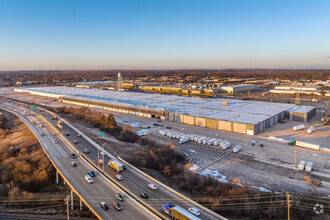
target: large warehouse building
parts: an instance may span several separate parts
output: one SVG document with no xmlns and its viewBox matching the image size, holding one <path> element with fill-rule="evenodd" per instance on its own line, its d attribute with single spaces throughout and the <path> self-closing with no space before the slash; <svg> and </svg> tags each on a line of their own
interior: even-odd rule
<svg viewBox="0 0 330 220">
<path fill-rule="evenodd" d="M 249 101 L 230 99 L 211 99 L 154 94 L 133 92 L 115 91 L 66 87 L 34 87 L 36 88 L 15 89 L 16 92 L 30 93 L 31 94 L 56 98 L 61 102 L 93 108 L 98 108 L 106 110 L 152 118 L 153 117 L 165 120 L 174 121 L 191 125 L 199 126 L 251 135 L 256 134 L 277 123 L 285 118 L 298 121 L 307 121 L 316 114 L 315 107 L 305 106 L 297 106 L 289 104 Z"/>
</svg>

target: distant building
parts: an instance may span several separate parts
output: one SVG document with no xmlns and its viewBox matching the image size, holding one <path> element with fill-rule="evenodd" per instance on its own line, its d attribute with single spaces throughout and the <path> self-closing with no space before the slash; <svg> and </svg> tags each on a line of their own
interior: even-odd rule
<svg viewBox="0 0 330 220">
<path fill-rule="evenodd" d="M 274 86 L 276 87 L 272 90 L 270 90 L 270 93 L 277 94 L 294 94 L 298 93 L 308 95 L 321 95 L 321 91 L 322 87 L 320 86 L 300 86 L 290 85 L 287 85 L 283 86 Z"/>
<path fill-rule="evenodd" d="M 232 93 L 244 91 L 251 90 L 255 89 L 256 86 L 252 84 L 253 85 L 249 84 L 250 85 L 243 84 L 245 85 L 239 85 L 225 86 L 221 86 L 222 91 L 229 92 L 227 93 Z"/>
</svg>

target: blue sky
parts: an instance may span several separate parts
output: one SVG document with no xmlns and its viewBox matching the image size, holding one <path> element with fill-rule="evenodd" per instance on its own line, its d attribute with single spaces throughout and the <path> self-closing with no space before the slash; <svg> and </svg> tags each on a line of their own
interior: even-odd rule
<svg viewBox="0 0 330 220">
<path fill-rule="evenodd" d="M 191 68 L 330 68 L 330 0 L 160 0 L 0 0 L 0 70 L 76 69 L 168 69 Z"/>
</svg>

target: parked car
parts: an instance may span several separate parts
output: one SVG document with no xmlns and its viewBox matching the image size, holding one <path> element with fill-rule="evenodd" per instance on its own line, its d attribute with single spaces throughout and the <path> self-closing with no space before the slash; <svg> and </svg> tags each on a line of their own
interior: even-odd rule
<svg viewBox="0 0 330 220">
<path fill-rule="evenodd" d="M 107 210 L 109 209 L 108 205 L 106 204 L 108 203 L 102 202 L 101 201 L 100 205 L 102 209 Z"/>
<path fill-rule="evenodd" d="M 88 173 L 91 177 L 94 177 L 96 175 L 94 171 L 93 170 L 89 170 Z"/>
<path fill-rule="evenodd" d="M 157 186 L 154 184 L 148 184 L 148 187 L 154 190 L 157 190 Z"/>
<path fill-rule="evenodd" d="M 200 214 L 200 213 L 199 209 L 198 209 L 194 207 L 190 207 L 188 210 L 189 212 L 197 216 L 201 215 Z"/>
<path fill-rule="evenodd" d="M 88 154 L 90 153 L 89 149 L 84 149 L 84 151 L 87 155 Z"/>
<path fill-rule="evenodd" d="M 140 196 L 141 198 L 148 199 L 148 195 L 145 193 L 141 193 Z"/>
<path fill-rule="evenodd" d="M 116 178 L 121 181 L 122 179 L 123 181 L 123 177 L 120 175 L 116 175 Z"/>
<path fill-rule="evenodd" d="M 71 154 L 71 158 L 76 158 L 77 157 L 75 153 L 72 152 Z"/>
<path fill-rule="evenodd" d="M 85 179 L 86 181 L 91 184 L 92 182 L 93 184 L 93 180 L 91 176 L 87 175 L 86 174 Z"/>
<path fill-rule="evenodd" d="M 116 210 L 117 208 L 117 211 L 119 211 L 123 209 L 123 207 L 117 202 L 113 202 L 113 205 Z"/>
<path fill-rule="evenodd" d="M 78 165 L 74 162 L 71 162 L 72 167 L 76 167 Z"/>
<path fill-rule="evenodd" d="M 124 198 L 120 193 L 116 193 L 115 197 L 120 201 L 123 201 L 124 199 Z"/>
</svg>

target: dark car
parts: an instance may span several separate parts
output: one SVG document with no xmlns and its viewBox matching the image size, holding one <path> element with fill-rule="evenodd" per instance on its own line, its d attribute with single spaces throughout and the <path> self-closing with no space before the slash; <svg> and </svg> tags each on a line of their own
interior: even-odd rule
<svg viewBox="0 0 330 220">
<path fill-rule="evenodd" d="M 79 142 L 76 140 L 74 140 L 73 143 L 76 144 Z"/>
<path fill-rule="evenodd" d="M 140 196 L 141 197 L 145 199 L 148 199 L 148 195 L 145 193 L 141 193 Z"/>
<path fill-rule="evenodd" d="M 84 149 L 84 151 L 87 155 L 88 154 L 90 153 L 89 149 Z"/>
<path fill-rule="evenodd" d="M 261 147 L 265 146 L 264 145 L 260 143 L 259 146 Z"/>
<path fill-rule="evenodd" d="M 44 136 L 44 133 L 41 133 L 41 136 Z"/>
<path fill-rule="evenodd" d="M 108 203 L 102 202 L 101 201 L 100 205 L 102 209 L 107 210 L 109 209 L 108 205 L 106 204 Z"/>
<path fill-rule="evenodd" d="M 71 162 L 72 167 L 76 167 L 78 165 L 74 162 Z"/>
<path fill-rule="evenodd" d="M 81 134 L 79 132 L 77 136 L 80 137 L 81 137 Z"/>
<path fill-rule="evenodd" d="M 42 128 L 44 128 L 44 125 L 41 125 Z"/>
<path fill-rule="evenodd" d="M 96 175 L 94 171 L 93 170 L 89 170 L 91 171 L 88 171 L 88 174 L 92 177 L 94 177 Z"/>
<path fill-rule="evenodd" d="M 69 133 L 67 132 L 66 131 L 65 136 L 69 136 Z"/>
<path fill-rule="evenodd" d="M 166 129 L 172 129 L 172 127 L 166 127 Z"/>
<path fill-rule="evenodd" d="M 75 153 L 71 153 L 71 158 L 76 158 L 77 157 Z"/>
<path fill-rule="evenodd" d="M 120 201 L 123 201 L 124 199 L 124 198 L 120 193 L 116 193 L 115 197 Z"/>
<path fill-rule="evenodd" d="M 123 209 L 123 207 L 117 202 L 113 202 L 113 204 L 114 208 L 115 208 L 119 211 Z"/>
<path fill-rule="evenodd" d="M 126 165 L 123 165 L 123 169 L 126 170 Z"/>
</svg>

